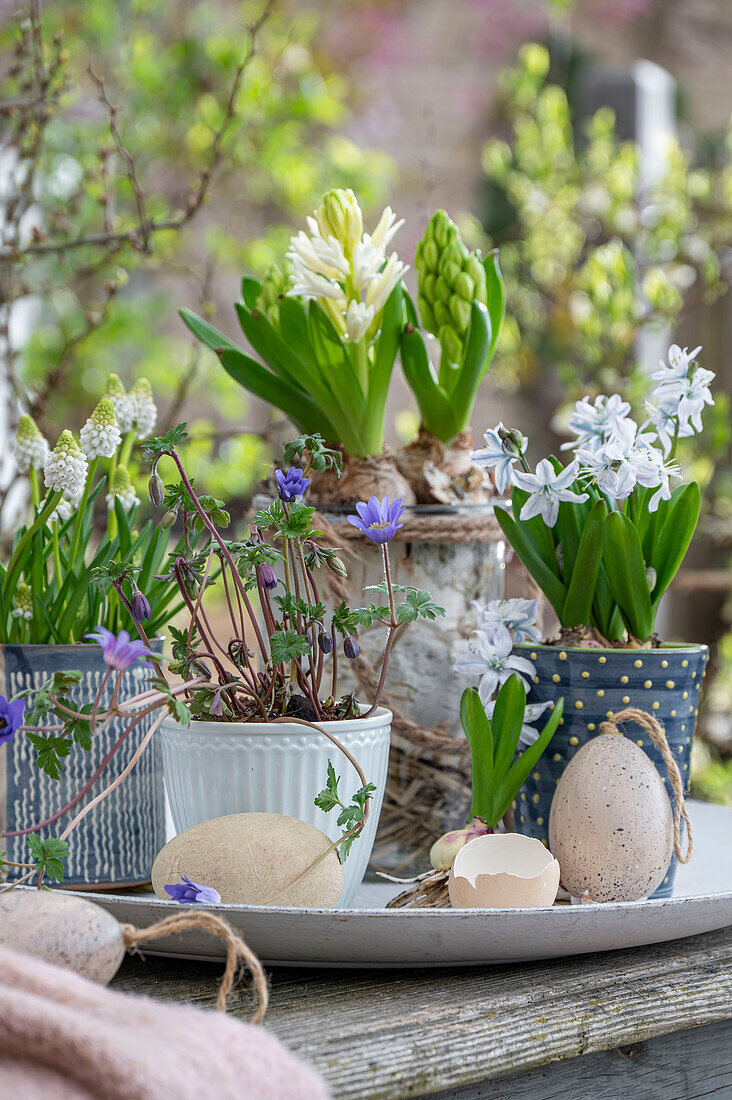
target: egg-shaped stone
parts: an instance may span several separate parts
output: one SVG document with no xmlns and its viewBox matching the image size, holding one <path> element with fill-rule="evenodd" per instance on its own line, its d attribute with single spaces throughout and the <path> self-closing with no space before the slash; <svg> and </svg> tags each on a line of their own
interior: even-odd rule
<svg viewBox="0 0 732 1100">
<path fill-rule="evenodd" d="M 0 894 L 0 945 L 34 956 L 48 962 L 71 969 L 91 980 L 106 985 L 117 972 L 125 952 L 121 926 L 113 916 L 95 904 L 76 895 L 52 890 L 37 891 L 17 888 Z"/>
<path fill-rule="evenodd" d="M 186 875 L 191 881 L 216 889 L 224 903 L 330 908 L 335 905 L 343 888 L 344 871 L 335 850 L 327 852 L 333 842 L 317 828 L 301 820 L 278 814 L 250 812 L 223 816 L 203 822 L 179 834 L 165 845 L 156 858 L 152 870 L 152 883 L 158 897 L 168 898 L 163 887 L 181 882 L 181 876 Z"/>
<path fill-rule="evenodd" d="M 562 885 L 573 896 L 599 902 L 633 901 L 649 896 L 662 882 L 669 866 L 673 847 L 673 818 L 671 804 L 658 771 L 644 752 L 635 742 L 618 734 L 603 734 L 592 739 L 577 752 L 559 779 L 551 808 L 549 824 L 550 847 L 560 864 Z"/>
</svg>

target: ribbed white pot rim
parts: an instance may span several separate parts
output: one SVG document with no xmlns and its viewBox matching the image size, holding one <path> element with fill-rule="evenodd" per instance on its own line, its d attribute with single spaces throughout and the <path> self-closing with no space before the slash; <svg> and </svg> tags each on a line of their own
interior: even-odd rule
<svg viewBox="0 0 732 1100">
<path fill-rule="evenodd" d="M 266 722 L 219 722 L 200 720 L 192 720 L 189 726 L 184 726 L 171 716 L 167 716 L 161 724 L 161 728 L 170 728 L 182 732 L 199 730 L 205 728 L 232 736 L 248 737 L 248 735 L 291 736 L 295 730 L 301 733 L 316 732 L 311 725 L 302 725 L 296 721 Z M 343 720 L 315 721 L 313 725 L 321 727 L 331 733 L 349 733 L 382 728 L 386 725 L 390 725 L 393 717 L 392 712 L 384 707 L 378 707 L 372 716 Z M 364 710 L 369 709 L 364 704 Z"/>
</svg>

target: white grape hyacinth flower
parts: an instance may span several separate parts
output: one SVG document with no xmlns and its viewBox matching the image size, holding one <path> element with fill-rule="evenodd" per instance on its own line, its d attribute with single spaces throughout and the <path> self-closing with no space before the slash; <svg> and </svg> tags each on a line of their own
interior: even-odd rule
<svg viewBox="0 0 732 1100">
<path fill-rule="evenodd" d="M 117 374 L 113 373 L 109 375 L 103 397 L 108 398 L 112 403 L 114 407 L 120 432 L 124 435 L 132 429 L 134 417 L 134 410 L 132 402 Z"/>
<path fill-rule="evenodd" d="M 56 447 L 49 452 L 44 467 L 44 483 L 47 489 L 56 492 L 62 492 L 67 499 L 75 502 L 79 500 L 84 490 L 88 469 L 87 459 L 70 430 L 64 430 L 59 437 Z"/>
<path fill-rule="evenodd" d="M 109 510 L 114 510 L 115 502 L 118 498 L 123 508 L 128 511 L 140 502 L 136 493 L 128 471 L 124 464 L 119 464 L 114 472 L 110 489 L 106 496 L 107 505 Z"/>
<path fill-rule="evenodd" d="M 33 602 L 31 589 L 26 583 L 21 581 L 17 587 L 11 617 L 17 619 L 22 619 L 30 622 L 33 618 Z"/>
<path fill-rule="evenodd" d="M 158 412 L 149 381 L 145 378 L 139 378 L 130 389 L 128 396 L 132 408 L 133 420 L 137 438 L 141 440 L 147 438 L 152 432 L 158 419 Z"/>
<path fill-rule="evenodd" d="M 60 526 L 68 521 L 74 513 L 75 506 L 78 502 L 78 498 L 72 501 L 64 496 L 59 502 L 46 521 L 48 526 L 52 526 L 56 522 Z M 47 497 L 41 502 L 40 511 L 44 508 L 48 498 Z"/>
<path fill-rule="evenodd" d="M 81 447 L 89 460 L 101 457 L 111 458 L 115 453 L 121 442 L 121 435 L 113 402 L 108 398 L 102 398 L 81 429 L 80 436 Z"/>
<path fill-rule="evenodd" d="M 42 470 L 49 452 L 49 445 L 32 418 L 27 414 L 23 414 L 19 419 L 15 435 L 10 446 L 18 470 L 22 473 L 32 469 Z"/>
</svg>

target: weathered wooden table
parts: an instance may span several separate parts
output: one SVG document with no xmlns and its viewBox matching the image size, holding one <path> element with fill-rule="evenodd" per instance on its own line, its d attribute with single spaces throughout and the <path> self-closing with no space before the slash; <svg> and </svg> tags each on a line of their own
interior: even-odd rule
<svg viewBox="0 0 732 1100">
<path fill-rule="evenodd" d="M 691 1100 L 698 1098 L 732 1099 L 732 928 L 651 947 L 537 963 L 497 967 L 408 970 L 271 970 L 271 1004 L 265 1025 L 295 1052 L 318 1069 L 329 1084 L 334 1098 L 398 1098 L 431 1096 L 443 1100 L 510 1097 L 514 1100 L 620 1100 Z M 127 959 L 113 985 L 119 989 L 210 1008 L 214 1003 L 221 965 L 149 957 Z M 244 989 L 235 1012 L 246 1019 L 251 1008 Z"/>
</svg>

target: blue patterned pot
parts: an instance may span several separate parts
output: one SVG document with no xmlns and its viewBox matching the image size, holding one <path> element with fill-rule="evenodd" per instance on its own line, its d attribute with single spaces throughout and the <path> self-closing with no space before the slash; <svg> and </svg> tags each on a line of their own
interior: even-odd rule
<svg viewBox="0 0 732 1100">
<path fill-rule="evenodd" d="M 515 830 L 548 843 L 549 812 L 558 780 L 577 750 L 600 732 L 601 723 L 612 714 L 631 706 L 651 713 L 662 725 L 688 791 L 691 750 L 702 684 L 708 657 L 708 647 L 699 645 L 668 646 L 650 650 L 607 649 L 603 650 L 521 644 L 514 652 L 530 659 L 537 670 L 528 700 L 531 704 L 564 697 L 563 718 L 547 750 L 514 802 Z M 652 760 L 664 782 L 673 806 L 674 796 L 660 752 L 645 732 L 634 723 L 625 723 L 623 729 L 626 736 L 634 738 Z M 671 891 L 675 863 L 674 859 L 666 878 L 654 897 L 667 896 Z"/>
<path fill-rule="evenodd" d="M 159 739 L 154 736 L 133 771 L 115 791 L 92 810 L 73 832 L 62 885 L 78 887 L 149 883 L 152 862 L 165 841 L 164 790 Z M 0 748 L 0 833 L 17 830 L 46 819 L 77 795 L 121 735 L 126 725 L 117 719 L 95 733 L 89 752 L 76 745 L 65 759 L 61 779 L 53 780 L 35 766 L 35 754 L 27 737 L 21 733 Z M 87 702 L 94 696 L 106 670 L 99 645 L 8 645 L 0 645 L 0 692 L 8 697 L 25 688 L 38 687 L 56 671 L 79 669 L 85 674 L 72 696 L 78 702 Z M 130 760 L 150 726 L 153 715 L 133 730 L 94 785 L 74 808 L 38 835 L 57 837 L 76 812 L 118 775 Z M 122 682 L 121 701 L 146 688 L 151 671 L 141 665 L 130 667 Z M 8 860 L 27 863 L 26 837 L 0 838 L 0 848 L 6 848 Z M 112 695 L 110 683 L 105 701 Z"/>
</svg>

